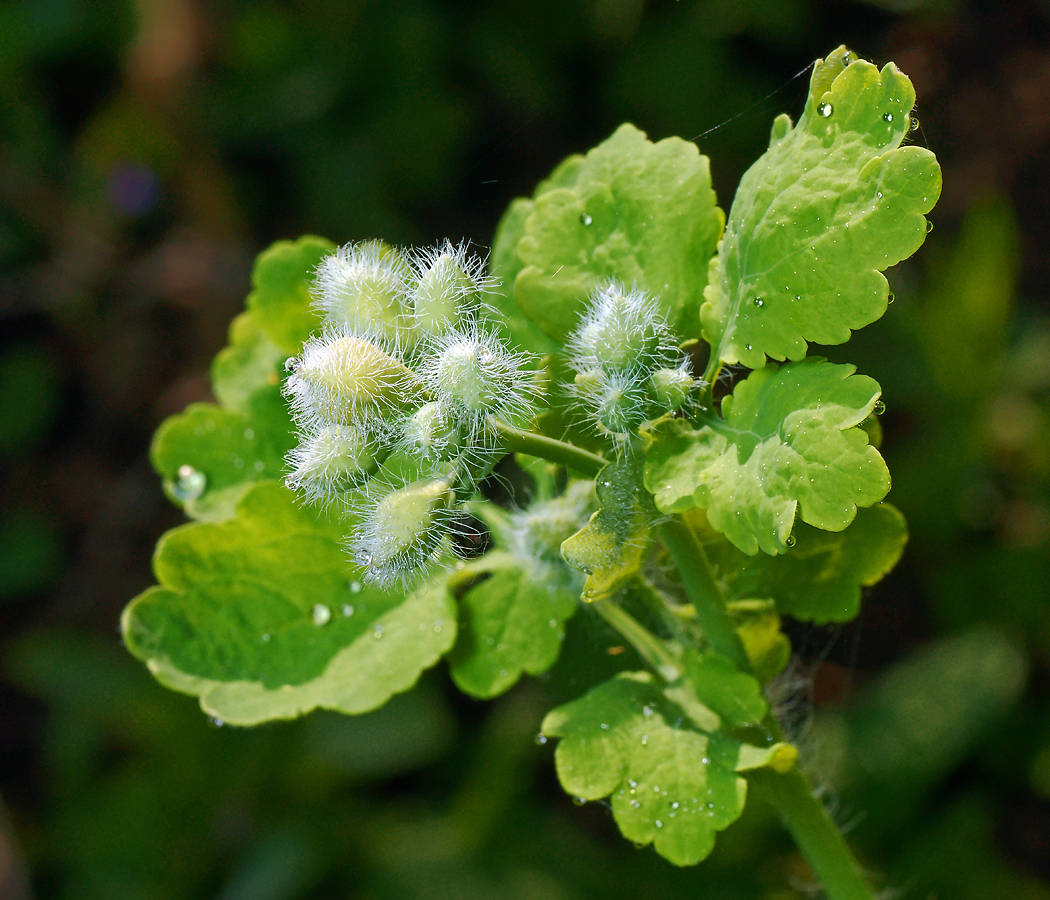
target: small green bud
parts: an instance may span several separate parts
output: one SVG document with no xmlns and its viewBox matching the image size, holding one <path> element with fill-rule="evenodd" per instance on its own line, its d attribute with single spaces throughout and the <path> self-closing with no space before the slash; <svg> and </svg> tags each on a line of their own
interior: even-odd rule
<svg viewBox="0 0 1050 900">
<path fill-rule="evenodd" d="M 413 295 L 414 309 L 416 320 L 423 332 L 437 334 L 460 325 L 465 316 L 471 315 L 477 307 L 478 287 L 456 257 L 461 255 L 446 250 L 433 257 L 421 274 Z"/>
<path fill-rule="evenodd" d="M 371 474 L 379 467 L 382 454 L 360 429 L 345 425 L 327 425 L 314 434 L 308 436 L 287 457 L 294 469 L 286 481 L 288 487 L 301 492 L 312 502 L 332 500 L 338 492 L 345 491 Z"/>
<path fill-rule="evenodd" d="M 297 414 L 308 422 L 330 423 L 345 425 L 359 424 L 371 417 L 381 417 L 391 411 L 414 405 L 426 399 L 425 392 L 417 376 L 401 362 L 365 338 L 335 332 L 312 340 L 306 346 L 302 357 L 289 363 L 292 372 L 285 389 Z"/>
<path fill-rule="evenodd" d="M 408 449 L 427 459 L 442 459 L 451 460 L 460 454 L 464 448 L 465 444 L 462 428 L 448 413 L 440 402 L 432 401 L 425 404 L 405 421 L 404 428 L 404 441 Z"/>
<path fill-rule="evenodd" d="M 525 510 L 512 514 L 511 519 L 516 548 L 519 556 L 557 568 L 573 572 L 564 566 L 560 548 L 563 541 L 583 528 L 596 507 L 596 501 L 593 480 L 578 480 L 570 483 L 562 495 L 550 500 L 534 503 Z"/>
<path fill-rule="evenodd" d="M 581 372 L 576 375 L 574 381 L 575 392 L 578 397 L 586 402 L 587 399 L 600 397 L 606 383 L 606 376 L 599 370 L 590 370 L 585 372 Z"/>
<path fill-rule="evenodd" d="M 472 413 L 484 412 L 495 405 L 504 386 L 496 366 L 497 358 L 490 348 L 478 341 L 466 339 L 452 343 L 445 348 L 438 359 L 436 369 L 436 380 L 442 395 L 448 396 L 459 406 Z"/>
<path fill-rule="evenodd" d="M 410 266 L 398 251 L 380 242 L 371 241 L 353 245 L 347 245 L 322 261 L 318 269 L 315 285 L 317 305 L 334 325 L 374 331 L 392 339 L 402 334 L 407 323 L 408 280 L 411 274 Z"/>
<path fill-rule="evenodd" d="M 688 397 L 695 381 L 690 374 L 681 368 L 659 368 L 651 374 L 651 386 L 653 397 L 663 411 L 674 411 L 681 407 Z"/>
<path fill-rule="evenodd" d="M 610 432 L 620 434 L 629 433 L 643 423 L 648 417 L 648 403 L 644 390 L 639 386 L 625 379 L 615 379 L 610 381 L 595 399 L 593 411 L 599 423 Z"/>
<path fill-rule="evenodd" d="M 369 580 L 382 585 L 388 585 L 408 577 L 422 567 L 437 550 L 446 534 L 456 497 L 449 480 L 432 478 L 417 481 L 389 494 L 379 501 L 364 525 L 357 544 L 357 554 Z"/>
</svg>

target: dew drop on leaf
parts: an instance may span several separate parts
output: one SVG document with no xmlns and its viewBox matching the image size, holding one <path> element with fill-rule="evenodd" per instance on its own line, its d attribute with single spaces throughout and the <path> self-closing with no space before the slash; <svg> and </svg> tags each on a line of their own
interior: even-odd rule
<svg viewBox="0 0 1050 900">
<path fill-rule="evenodd" d="M 886 411 L 886 405 L 884 401 L 880 399 L 876 403 L 873 409 L 874 414 L 878 416 L 883 415 Z"/>
<path fill-rule="evenodd" d="M 756 297 L 754 300 L 754 306 L 761 308 L 764 304 L 764 300 L 760 297 Z"/>
<path fill-rule="evenodd" d="M 209 717 L 209 723 L 212 727 L 219 728 L 224 727 L 225 723 L 223 720 L 217 717 Z"/>
<path fill-rule="evenodd" d="M 361 592 L 362 588 L 361 582 L 354 580 L 356 581 L 351 582 L 349 588 L 352 593 L 357 594 Z"/>
<path fill-rule="evenodd" d="M 794 547 L 796 543 L 796 539 L 793 535 L 789 535 L 785 541 L 785 545 L 789 548 Z"/>
<path fill-rule="evenodd" d="M 537 733 L 534 739 L 535 744 L 541 746 L 546 744 L 548 740 L 547 736 L 542 733 Z"/>
<path fill-rule="evenodd" d="M 348 604 L 344 604 L 341 609 L 343 617 L 351 617 L 354 613 L 355 609 L 353 605 Z"/>
<path fill-rule="evenodd" d="M 887 123 L 892 123 L 894 119 L 893 113 L 888 111 L 888 112 L 884 113 L 882 117 Z"/>
<path fill-rule="evenodd" d="M 588 213 L 583 213 L 580 217 L 580 222 L 585 226 L 589 226 L 593 223 L 593 219 Z"/>
<path fill-rule="evenodd" d="M 910 122 L 909 131 L 913 133 L 919 129 L 920 125 L 920 120 L 914 116 L 910 116 Z"/>
<path fill-rule="evenodd" d="M 311 614 L 314 624 L 318 626 L 323 626 L 331 619 L 331 613 L 330 608 L 323 604 L 317 604 L 313 606 Z"/>
<path fill-rule="evenodd" d="M 893 292 L 889 292 L 887 300 L 888 304 L 892 304 L 895 300 L 895 296 Z"/>
<path fill-rule="evenodd" d="M 931 220 L 927 220 L 926 223 L 926 232 L 928 233 L 932 232 L 933 228 L 933 224 Z"/>
<path fill-rule="evenodd" d="M 385 626 L 377 622 L 373 629 L 373 637 L 377 640 L 381 638 L 385 630 Z"/>
<path fill-rule="evenodd" d="M 189 502 L 197 499 L 203 494 L 206 487 L 207 480 L 204 474 L 190 465 L 181 465 L 177 471 L 177 480 L 172 490 L 175 497 L 182 502 Z"/>
<path fill-rule="evenodd" d="M 573 796 L 572 799 L 573 804 L 577 806 L 581 806 L 585 805 L 587 801 L 585 797 Z"/>
<path fill-rule="evenodd" d="M 818 105 L 817 111 L 820 116 L 824 118 L 829 118 L 833 112 L 833 107 L 831 103 L 824 101 Z"/>
<path fill-rule="evenodd" d="M 269 633 L 265 633 L 261 636 L 261 640 L 268 643 L 271 639 L 271 635 Z"/>
</svg>

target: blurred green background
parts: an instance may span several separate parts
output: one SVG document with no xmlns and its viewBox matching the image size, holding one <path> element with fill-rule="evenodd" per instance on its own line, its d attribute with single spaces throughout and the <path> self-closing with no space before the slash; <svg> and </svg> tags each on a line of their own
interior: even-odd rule
<svg viewBox="0 0 1050 900">
<path fill-rule="evenodd" d="M 247 291 L 251 259 L 272 240 L 313 231 L 340 242 L 381 236 L 398 244 L 465 238 L 486 246 L 507 202 L 531 189 L 565 154 L 587 150 L 627 119 L 658 137 L 697 137 L 725 207 L 740 175 L 762 150 L 774 114 L 801 111 L 808 63 L 843 42 L 879 63 L 892 59 L 916 82 L 921 142 L 940 156 L 946 186 L 925 248 L 889 275 L 896 300 L 884 319 L 829 356 L 856 363 L 885 387 L 884 451 L 895 479 L 892 501 L 908 515 L 913 537 L 901 567 L 868 595 L 859 621 L 831 631 L 788 625 L 799 658 L 778 699 L 834 811 L 888 897 L 1050 899 L 1050 3 L 949 0 L 443 0 L 236 2 L 232 0 L 21 0 L 0 5 L 0 890 L 2 900 L 297 900 L 301 898 L 777 898 L 811 896 L 811 875 L 766 808 L 756 801 L 701 868 L 680 870 L 622 840 L 601 803 L 575 808 L 554 781 L 550 747 L 533 743 L 543 713 L 616 665 L 606 651 L 616 640 L 590 615 L 577 616 L 556 671 L 486 705 L 459 696 L 440 667 L 388 708 L 356 720 L 324 714 L 244 732 L 211 725 L 190 698 L 164 691 L 120 646 L 116 626 L 122 605 L 151 582 L 150 555 L 157 536 L 180 521 L 146 462 L 149 437 L 164 417 L 210 395 L 206 371 Z"/>
</svg>

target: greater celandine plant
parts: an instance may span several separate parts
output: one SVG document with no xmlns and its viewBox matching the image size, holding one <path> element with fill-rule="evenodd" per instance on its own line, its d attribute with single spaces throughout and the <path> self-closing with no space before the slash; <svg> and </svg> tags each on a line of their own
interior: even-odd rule
<svg viewBox="0 0 1050 900">
<path fill-rule="evenodd" d="M 646 667 L 622 672 L 545 716 L 540 741 L 558 737 L 555 766 L 566 792 L 581 800 L 608 798 L 621 833 L 681 866 L 710 854 L 716 834 L 739 818 L 751 787 L 768 796 L 833 899 L 872 898 L 873 891 L 799 766 L 762 690 L 789 662 L 780 615 L 818 623 L 847 621 L 857 615 L 861 591 L 893 567 L 907 538 L 903 517 L 883 501 L 891 481 L 878 447 L 880 386 L 871 378 L 807 353 L 809 343 L 839 344 L 883 314 L 891 297 L 883 271 L 919 249 L 941 185 L 934 154 L 905 142 L 915 127 L 913 85 L 891 62 L 881 70 L 841 48 L 816 63 L 801 120 L 775 119 L 768 150 L 744 175 L 727 218 L 715 203 L 706 157 L 677 137 L 653 143 L 629 124 L 587 154 L 565 160 L 529 199 L 515 200 L 499 226 L 489 273 L 462 244 L 409 252 L 371 241 L 337 249 L 320 238 L 278 243 L 258 258 L 251 294 L 211 372 L 218 404 L 195 404 L 160 426 L 151 455 L 169 494 L 194 521 L 164 535 L 154 556 L 158 584 L 133 601 L 122 616 L 126 646 L 170 688 L 196 695 L 207 714 L 239 726 L 296 717 L 320 707 L 356 715 L 377 708 L 445 656 L 456 685 L 475 697 L 492 698 L 556 662 L 567 621 L 582 604 L 604 618 Z M 508 453 L 533 477 L 535 493 L 526 508 L 505 509 L 484 497 L 485 479 Z M 468 522 L 481 519 L 491 536 L 486 552 L 466 554 Z M 731 394 L 716 390 L 728 366 L 735 367 Z"/>
</svg>

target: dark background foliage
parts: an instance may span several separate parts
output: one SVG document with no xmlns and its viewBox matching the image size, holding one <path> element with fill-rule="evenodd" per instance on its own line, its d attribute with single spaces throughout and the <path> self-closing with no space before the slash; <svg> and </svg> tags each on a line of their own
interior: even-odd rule
<svg viewBox="0 0 1050 900">
<path fill-rule="evenodd" d="M 885 319 L 833 353 L 885 386 L 884 448 L 913 537 L 902 566 L 868 596 L 859 622 L 833 631 L 791 626 L 799 676 L 783 686 L 783 712 L 798 724 L 801 745 L 878 882 L 911 898 L 1050 898 L 1050 33 L 1048 0 L 982 4 L 966 0 L 473 0 L 273 0 L 23 0 L 0 7 L 0 820 L 0 897 L 264 900 L 341 897 L 393 898 L 794 897 L 806 892 L 810 874 L 759 802 L 723 838 L 711 861 L 684 872 L 622 841 L 600 803 L 575 810 L 556 785 L 547 748 L 532 743 L 545 708 L 572 695 L 587 668 L 612 666 L 611 637 L 589 615 L 578 616 L 556 672 L 488 705 L 459 697 L 440 670 L 385 710 L 355 720 L 324 715 L 244 732 L 210 726 L 192 699 L 164 691 L 120 648 L 116 622 L 123 604 L 152 582 L 148 561 L 158 535 L 179 523 L 146 459 L 151 433 L 165 416 L 209 395 L 207 368 L 245 297 L 252 257 L 272 240 L 312 232 L 340 242 L 378 236 L 399 244 L 465 237 L 486 246 L 505 204 L 530 190 L 565 155 L 586 150 L 627 119 L 657 137 L 696 137 L 726 208 L 740 174 L 762 150 L 773 115 L 802 109 L 808 63 L 843 42 L 879 63 L 892 59 L 915 80 L 922 127 L 916 138 L 939 154 L 946 184 L 925 249 L 890 275 L 897 300 Z"/>
</svg>

